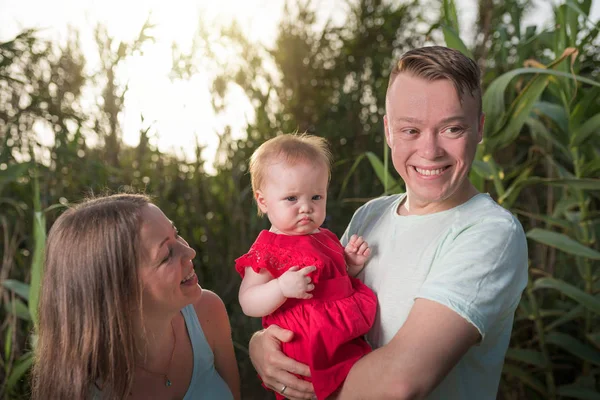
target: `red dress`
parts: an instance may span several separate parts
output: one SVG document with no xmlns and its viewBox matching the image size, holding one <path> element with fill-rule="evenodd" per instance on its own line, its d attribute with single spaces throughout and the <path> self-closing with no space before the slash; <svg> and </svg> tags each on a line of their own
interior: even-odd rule
<svg viewBox="0 0 600 400">
<path fill-rule="evenodd" d="M 244 277 L 245 267 L 252 267 L 257 273 L 264 268 L 277 278 L 293 266 L 317 266 L 316 270 L 310 275 L 315 286 L 312 299 L 287 299 L 285 303 L 271 314 L 264 317 L 262 321 L 264 327 L 274 324 L 294 332 L 294 337 L 291 342 L 282 344 L 282 350 L 287 356 L 310 366 L 311 378 L 299 377 L 312 382 L 318 400 L 325 399 L 337 390 L 344 381 L 353 364 L 372 350 L 363 337 L 370 329 L 375 319 L 377 303 L 375 294 L 360 281 L 347 275 L 343 248 L 337 237 L 329 230 L 321 228 L 316 234 L 295 236 L 278 234 L 263 230 L 260 234 L 248 253 L 236 259 L 236 270 Z M 284 399 L 282 395 L 276 393 L 277 399 Z"/>
</svg>

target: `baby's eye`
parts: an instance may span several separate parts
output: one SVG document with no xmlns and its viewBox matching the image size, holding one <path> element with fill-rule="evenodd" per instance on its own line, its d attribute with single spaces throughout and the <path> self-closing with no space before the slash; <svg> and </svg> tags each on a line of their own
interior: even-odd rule
<svg viewBox="0 0 600 400">
<path fill-rule="evenodd" d="M 295 201 L 297 200 L 296 196 L 289 196 L 285 198 L 285 200 L 290 201 Z"/>
<path fill-rule="evenodd" d="M 312 198 L 312 200 L 321 200 L 322 198 L 322 196 L 320 195 L 314 195 Z"/>
</svg>

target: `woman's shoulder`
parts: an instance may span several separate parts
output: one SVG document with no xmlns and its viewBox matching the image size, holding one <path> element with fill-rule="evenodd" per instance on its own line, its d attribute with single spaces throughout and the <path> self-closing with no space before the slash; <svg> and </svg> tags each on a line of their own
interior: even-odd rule
<svg viewBox="0 0 600 400">
<path fill-rule="evenodd" d="M 203 319 L 209 320 L 213 317 L 217 317 L 224 313 L 226 316 L 226 311 L 224 303 L 220 297 L 217 294 L 210 290 L 202 289 L 202 293 L 198 300 L 194 304 L 194 308 L 199 319 L 201 323 Z"/>
</svg>

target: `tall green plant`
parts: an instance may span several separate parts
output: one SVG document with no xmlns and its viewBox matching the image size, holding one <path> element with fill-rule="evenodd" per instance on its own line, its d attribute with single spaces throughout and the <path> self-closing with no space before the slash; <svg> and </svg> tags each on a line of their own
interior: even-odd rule
<svg viewBox="0 0 600 400">
<path fill-rule="evenodd" d="M 33 224 L 32 228 L 33 236 L 33 255 L 30 270 L 30 284 L 12 279 L 0 281 L 0 285 L 17 295 L 13 299 L 12 304 L 6 304 L 6 310 L 11 313 L 17 318 L 33 325 L 30 331 L 30 348 L 18 356 L 14 363 L 5 363 L 5 374 L 7 378 L 4 384 L 3 391 L 7 395 L 14 392 L 20 381 L 32 365 L 33 359 L 33 352 L 32 348 L 35 343 L 38 318 L 37 308 L 39 296 L 43 264 L 43 256 L 46 239 L 46 226 L 44 212 L 41 208 L 39 183 L 35 165 L 32 169 L 33 202 L 34 206 L 33 213 Z M 5 356 L 8 357 L 12 353 L 14 325 L 6 331 L 5 348 Z M 23 301 L 28 302 L 26 307 Z"/>
</svg>

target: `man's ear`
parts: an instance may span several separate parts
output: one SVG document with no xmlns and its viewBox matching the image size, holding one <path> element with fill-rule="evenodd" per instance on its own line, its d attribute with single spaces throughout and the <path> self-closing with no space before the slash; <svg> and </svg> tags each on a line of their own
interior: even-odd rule
<svg viewBox="0 0 600 400">
<path fill-rule="evenodd" d="M 257 205 L 262 213 L 265 214 L 267 213 L 267 207 L 266 200 L 262 193 L 262 191 L 258 190 L 255 193 L 255 198 Z"/>
<path fill-rule="evenodd" d="M 485 120 L 485 115 L 483 112 L 480 117 L 478 133 L 478 142 L 480 145 L 483 141 L 483 136 Z"/>
<path fill-rule="evenodd" d="M 388 122 L 387 115 L 384 115 L 383 119 L 384 123 L 384 131 L 386 142 L 390 148 L 390 134 L 389 130 L 390 128 Z"/>
</svg>

